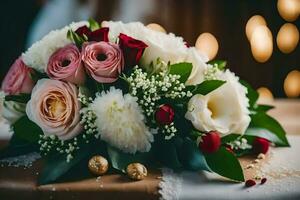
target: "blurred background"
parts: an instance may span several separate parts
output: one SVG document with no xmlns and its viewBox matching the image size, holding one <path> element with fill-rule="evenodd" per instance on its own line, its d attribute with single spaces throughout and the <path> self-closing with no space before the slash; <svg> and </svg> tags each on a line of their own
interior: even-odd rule
<svg viewBox="0 0 300 200">
<path fill-rule="evenodd" d="M 196 46 L 201 52 L 206 54 L 211 59 L 222 59 L 227 60 L 229 68 L 243 79 L 251 83 L 266 99 L 276 97 L 299 98 L 300 90 L 300 55 L 299 38 L 300 22 L 299 18 L 300 8 L 300 0 L 188 0 L 54 0 L 1 0 L 0 5 L 1 9 L 0 16 L 1 23 L 0 36 L 1 41 L 0 66 L 0 80 L 2 81 L 7 71 L 16 58 L 32 44 L 53 29 L 61 28 L 73 21 L 85 20 L 92 16 L 99 21 L 108 20 L 121 20 L 125 22 L 140 21 L 151 28 L 160 31 L 172 32 L 183 37 L 190 46 Z"/>
</svg>

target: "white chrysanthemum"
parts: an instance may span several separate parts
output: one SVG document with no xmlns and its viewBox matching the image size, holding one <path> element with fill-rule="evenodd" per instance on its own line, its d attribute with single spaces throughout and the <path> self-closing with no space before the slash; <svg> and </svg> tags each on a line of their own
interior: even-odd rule
<svg viewBox="0 0 300 200">
<path fill-rule="evenodd" d="M 171 64 L 185 61 L 187 54 L 187 48 L 182 37 L 178 37 L 171 33 L 167 34 L 160 32 L 155 31 L 148 28 L 141 23 L 137 22 L 127 23 L 109 21 L 104 23 L 103 22 L 103 26 L 108 26 L 110 29 L 109 33 L 109 37 L 110 41 L 115 42 L 121 32 L 122 33 L 144 42 L 149 46 L 145 50 L 143 56 L 141 60 L 143 66 L 146 67 L 153 61 L 156 61 L 157 58 L 159 58 L 166 63 L 170 61 Z"/>
<path fill-rule="evenodd" d="M 188 104 L 188 110 L 185 117 L 192 122 L 193 126 L 200 131 L 205 131 L 216 130 L 225 135 L 232 133 L 243 134 L 248 126 L 250 122 L 249 112 L 248 107 L 249 106 L 248 99 L 246 96 L 247 90 L 244 86 L 239 83 L 239 78 L 234 75 L 235 74 L 228 70 L 224 71 L 226 72 L 218 71 L 216 74 L 217 79 L 224 80 L 227 82 L 220 87 L 208 94 L 204 96 L 199 94 L 193 96 L 190 100 Z"/>
<path fill-rule="evenodd" d="M 141 152 L 145 152 L 149 151 L 151 147 L 151 143 L 153 140 L 153 136 L 144 122 L 144 116 L 141 109 L 138 105 L 137 98 L 132 96 L 129 94 L 123 95 L 122 90 L 111 87 L 109 92 L 103 92 L 97 96 L 91 105 L 91 109 L 93 110 L 97 117 L 95 122 L 102 139 L 112 146 L 116 147 L 125 152 L 130 153 Z"/>
<path fill-rule="evenodd" d="M 58 49 L 72 42 L 67 38 L 67 32 L 70 28 L 73 30 L 75 30 L 81 26 L 89 24 L 85 21 L 81 21 L 83 22 L 72 23 L 69 25 L 61 29 L 52 31 L 41 39 L 41 40 L 35 43 L 24 53 L 22 55 L 23 60 L 25 64 L 41 72 L 45 72 L 48 62 L 50 56 Z"/>
</svg>

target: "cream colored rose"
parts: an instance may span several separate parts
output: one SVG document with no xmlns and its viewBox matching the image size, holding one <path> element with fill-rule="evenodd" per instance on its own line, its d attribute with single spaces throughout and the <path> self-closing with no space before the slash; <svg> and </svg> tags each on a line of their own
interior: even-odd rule
<svg viewBox="0 0 300 200">
<path fill-rule="evenodd" d="M 219 79 L 224 80 L 227 82 L 217 89 L 208 94 L 204 96 L 199 94 L 192 97 L 188 104 L 188 110 L 185 116 L 187 120 L 190 120 L 195 128 L 200 131 L 206 131 L 215 130 L 219 131 L 222 135 L 226 135 L 231 133 L 242 134 L 244 133 L 250 122 L 249 112 L 248 107 L 248 100 L 246 96 L 247 91 L 245 87 L 240 84 L 237 77 L 232 73 L 228 69 L 224 72 L 219 71 L 216 75 Z"/>
<path fill-rule="evenodd" d="M 204 72 L 205 72 L 207 68 L 207 64 L 205 62 L 209 61 L 208 60 L 205 56 L 201 55 L 201 54 L 196 48 L 192 47 L 189 47 L 187 57 L 185 61 L 186 62 L 192 63 L 193 66 L 192 71 L 186 83 L 186 85 L 194 85 L 199 84 L 204 81 Z"/>
<path fill-rule="evenodd" d="M 28 103 L 26 109 L 26 114 L 28 115 L 29 119 L 36 123 L 43 131 L 46 136 L 55 135 L 62 140 L 67 140 L 72 138 L 79 134 L 83 130 L 80 123 L 80 116 L 79 112 L 81 105 L 77 98 L 78 90 L 74 84 L 68 83 L 56 80 L 44 79 L 40 79 L 37 83 L 32 92 L 31 99 Z"/>
</svg>

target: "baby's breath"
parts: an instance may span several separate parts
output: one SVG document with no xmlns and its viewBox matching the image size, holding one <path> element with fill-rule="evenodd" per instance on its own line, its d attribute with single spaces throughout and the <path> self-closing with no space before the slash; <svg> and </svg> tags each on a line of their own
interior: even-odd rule
<svg viewBox="0 0 300 200">
<path fill-rule="evenodd" d="M 177 130 L 174 125 L 174 122 L 171 123 L 171 124 L 163 126 L 161 129 L 162 129 L 162 132 L 165 136 L 165 140 L 169 140 L 173 137 L 174 137 L 177 132 Z"/>
<path fill-rule="evenodd" d="M 217 80 L 217 78 L 216 74 L 218 71 L 218 69 L 217 64 L 213 64 L 215 65 L 209 65 L 209 66 L 204 73 L 204 80 Z"/>
<path fill-rule="evenodd" d="M 171 74 L 168 73 L 167 69 L 154 74 L 150 75 L 146 72 L 144 72 L 141 68 L 135 67 L 131 75 L 125 79 L 128 81 L 130 89 L 130 94 L 139 98 L 138 103 L 142 106 L 144 111 L 148 117 L 153 115 L 157 106 L 158 106 L 158 101 L 163 98 L 178 99 L 178 98 L 191 97 L 193 93 L 185 90 L 186 88 L 184 84 L 179 81 L 181 75 Z"/>
<path fill-rule="evenodd" d="M 230 145 L 231 148 L 236 150 L 243 149 L 241 150 L 250 149 L 253 147 L 249 144 L 248 143 L 248 142 L 246 138 L 237 138 L 237 139 L 229 143 L 226 144 Z"/>
</svg>

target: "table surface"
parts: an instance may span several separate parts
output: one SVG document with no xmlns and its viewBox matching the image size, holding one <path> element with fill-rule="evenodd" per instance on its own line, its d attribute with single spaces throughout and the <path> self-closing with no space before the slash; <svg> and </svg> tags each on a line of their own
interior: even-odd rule
<svg viewBox="0 0 300 200">
<path fill-rule="evenodd" d="M 103 175 L 100 179 L 94 178 L 66 183 L 53 184 L 42 186 L 37 186 L 37 174 L 43 165 L 42 161 L 36 161 L 31 168 L 26 169 L 11 167 L 0 167 L 0 199 L 19 199 L 21 195 L 23 199 L 83 199 L 88 196 L 91 199 L 158 199 L 160 195 L 158 193 L 159 185 L 162 175 L 160 171 L 156 170 L 150 170 L 149 176 L 144 180 L 136 182 L 130 180 L 122 175 L 115 174 Z M 236 185 L 224 180 L 207 174 L 184 172 L 181 176 L 183 177 L 182 182 L 182 192 L 178 194 L 180 199 L 200 199 L 194 196 L 200 193 L 195 191 L 203 191 L 202 197 L 219 198 L 221 193 L 227 190 L 234 192 L 237 187 Z M 277 100 L 271 103 L 277 107 L 269 113 L 280 121 L 289 134 L 300 134 L 300 100 Z M 244 167 L 254 159 L 249 157 L 241 159 L 241 162 Z M 245 170 L 245 174 L 246 178 L 250 178 L 254 176 L 254 171 L 249 170 Z M 209 193 L 212 196 L 204 196 Z M 244 199 L 251 199 L 249 196 Z M 292 152 L 294 150 L 287 150 Z M 226 197 L 232 197 L 230 195 Z M 207 193 L 210 189 L 211 191 Z M 300 139 L 299 144 L 300 147 Z"/>
</svg>

